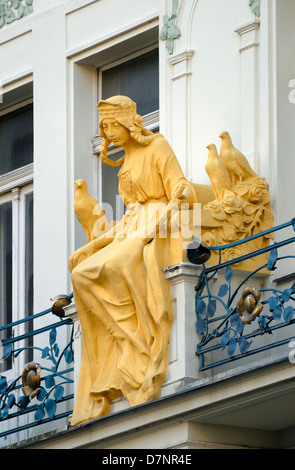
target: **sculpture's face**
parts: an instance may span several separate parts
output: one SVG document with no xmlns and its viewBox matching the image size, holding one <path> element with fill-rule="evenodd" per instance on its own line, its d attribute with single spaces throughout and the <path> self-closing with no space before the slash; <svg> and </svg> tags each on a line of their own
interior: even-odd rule
<svg viewBox="0 0 295 470">
<path fill-rule="evenodd" d="M 111 119 L 104 119 L 102 125 L 103 130 L 107 138 L 116 146 L 124 146 L 131 138 L 129 130 L 127 129 L 114 119 L 110 118 Z"/>
</svg>

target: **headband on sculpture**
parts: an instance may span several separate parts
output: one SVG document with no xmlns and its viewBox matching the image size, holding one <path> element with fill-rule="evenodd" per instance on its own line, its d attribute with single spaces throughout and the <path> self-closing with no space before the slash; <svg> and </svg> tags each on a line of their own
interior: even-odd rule
<svg viewBox="0 0 295 470">
<path fill-rule="evenodd" d="M 117 95 L 106 100 L 102 100 L 98 103 L 97 107 L 99 111 L 101 119 L 110 118 L 115 118 L 122 117 L 133 116 L 137 114 L 137 108 L 136 103 L 129 98 L 121 95 Z"/>
</svg>

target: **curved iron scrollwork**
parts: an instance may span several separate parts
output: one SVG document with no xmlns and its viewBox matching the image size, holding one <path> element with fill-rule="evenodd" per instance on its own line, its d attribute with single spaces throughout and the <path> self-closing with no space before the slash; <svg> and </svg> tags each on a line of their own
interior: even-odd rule
<svg viewBox="0 0 295 470">
<path fill-rule="evenodd" d="M 70 375 L 73 370 L 72 364 L 74 360 L 73 347 L 73 337 L 74 329 L 72 320 L 65 318 L 60 318 L 59 322 L 51 324 L 26 334 L 3 341 L 4 355 L 3 359 L 16 358 L 30 348 L 41 357 L 40 363 L 32 362 L 24 366 L 23 373 L 10 382 L 5 375 L 0 375 L 0 422 L 30 412 L 34 412 L 34 419 L 21 428 L 26 429 L 36 424 L 68 416 L 72 411 L 58 414 L 58 404 L 73 398 L 73 394 L 66 395 L 66 385 L 74 383 Z M 32 346 L 16 347 L 20 341 L 26 339 L 31 335 L 43 334 L 48 331 L 48 343 L 43 344 L 43 336 L 41 346 Z M 70 328 L 70 338 L 62 348 L 57 340 L 59 328 Z M 51 308 L 41 313 L 27 318 L 24 322 L 52 312 Z M 0 437 L 20 430 L 20 427 L 0 433 Z M 63 341 L 69 333 L 63 333 Z M 68 296 L 68 302 L 72 296 Z"/>
<path fill-rule="evenodd" d="M 258 274 L 266 270 L 270 272 L 277 269 L 278 263 L 282 263 L 287 259 L 294 259 L 295 256 L 279 256 L 279 248 L 295 242 L 295 237 L 292 237 L 250 254 L 246 257 L 259 256 L 263 252 L 270 251 L 267 263 L 252 272 L 247 274 L 238 284 L 233 287 L 233 271 L 232 266 L 244 260 L 245 256 L 208 268 L 204 267 L 196 287 L 196 328 L 201 340 L 197 346 L 196 354 L 200 359 L 200 370 L 204 370 L 225 364 L 233 360 L 239 359 L 247 355 L 254 354 L 276 347 L 288 344 L 293 336 L 276 341 L 272 341 L 265 345 L 256 345 L 255 339 L 266 334 L 271 335 L 274 331 L 295 323 L 295 282 L 282 290 L 275 288 L 257 288 L 255 284 Z M 289 222 L 274 228 L 272 232 L 291 226 L 295 232 L 295 218 Z M 224 280 L 217 290 L 216 285 L 216 276 L 218 272 Z M 206 363 L 206 358 L 213 357 L 212 353 L 216 355 L 210 364 Z M 220 351 L 224 351 L 227 357 L 221 358 Z M 221 251 L 227 247 L 223 247 L 212 248 Z M 254 237 L 250 237 L 243 242 L 249 241 Z M 263 236 L 265 231 L 259 235 Z"/>
</svg>

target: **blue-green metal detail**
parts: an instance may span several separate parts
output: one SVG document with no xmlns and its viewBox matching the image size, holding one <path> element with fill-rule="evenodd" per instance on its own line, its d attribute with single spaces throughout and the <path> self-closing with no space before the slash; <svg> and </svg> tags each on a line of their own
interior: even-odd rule
<svg viewBox="0 0 295 470">
<path fill-rule="evenodd" d="M 181 33 L 180 28 L 176 25 L 176 21 L 178 6 L 178 0 L 173 0 L 173 5 L 171 17 L 165 14 L 163 21 L 163 26 L 159 38 L 164 41 L 166 41 L 166 47 L 170 55 L 174 52 L 174 41 L 180 37 Z"/>
<path fill-rule="evenodd" d="M 40 380 L 37 388 L 30 391 L 30 386 L 25 392 L 24 381 L 24 373 L 35 362 L 24 366 L 24 372 L 10 382 L 5 374 L 0 374 L 0 423 L 32 412 L 30 420 L 27 424 L 15 428 L 11 427 L 6 431 L 0 433 L 1 437 L 51 421 L 69 416 L 73 410 L 59 413 L 59 404 L 74 398 L 73 394 L 65 395 L 65 384 L 74 384 L 71 376 L 73 369 L 73 321 L 66 318 L 26 333 L 2 341 L 2 346 L 4 353 L 2 360 L 15 359 L 29 350 L 38 351 L 42 359 L 33 372 L 40 371 Z M 51 308 L 39 313 L 0 328 L 3 332 L 23 323 L 27 323 L 52 312 Z M 59 329 L 70 328 L 70 339 L 61 349 L 57 341 Z M 28 346 L 18 347 L 23 341 L 27 341 L 30 337 L 42 334 L 42 347 L 36 346 Z M 44 334 L 48 335 L 46 340 Z M 66 332 L 63 336 L 67 336 Z"/>
<path fill-rule="evenodd" d="M 254 13 L 257 17 L 260 17 L 261 9 L 261 0 L 249 0 L 249 5 Z"/>
<path fill-rule="evenodd" d="M 0 30 L 4 25 L 8 25 L 32 13 L 33 13 L 33 0 L 0 0 Z"/>
<path fill-rule="evenodd" d="M 295 243 L 295 237 L 291 237 L 264 248 L 227 262 L 208 268 L 204 265 L 196 289 L 196 328 L 201 339 L 197 347 L 196 354 L 200 359 L 200 370 L 205 370 L 223 365 L 244 357 L 289 344 L 294 335 L 294 331 L 291 327 L 295 322 L 295 282 L 283 290 L 272 288 L 257 288 L 255 284 L 258 275 L 267 270 L 271 272 L 277 269 L 278 264 L 288 259 L 295 259 L 294 255 L 284 256 L 279 256 L 279 248 Z M 268 252 L 270 253 L 266 264 L 262 265 L 253 272 L 249 273 L 233 287 L 233 265 Z M 223 250 L 237 245 L 251 241 L 256 238 L 290 227 L 295 231 L 295 218 L 289 222 L 241 241 L 220 247 L 209 247 L 209 249 L 219 251 L 219 260 Z M 250 302 L 248 318 L 251 318 L 247 325 L 243 319 L 239 306 L 243 305 L 248 294 Z M 273 332 L 288 327 L 287 334 L 280 339 L 275 340 L 272 336 Z M 216 274 L 224 275 L 224 281 L 216 290 Z M 270 339 L 262 344 L 257 344 L 257 339 L 265 335 Z"/>
</svg>

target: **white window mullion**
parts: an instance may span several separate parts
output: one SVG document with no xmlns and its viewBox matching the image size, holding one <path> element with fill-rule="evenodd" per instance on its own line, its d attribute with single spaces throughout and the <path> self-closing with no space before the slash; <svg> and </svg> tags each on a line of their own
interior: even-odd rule
<svg viewBox="0 0 295 470">
<path fill-rule="evenodd" d="M 18 319 L 23 319 L 25 316 L 24 302 L 25 290 L 25 200 L 22 189 L 20 196 L 19 205 L 19 219 L 18 248 L 18 254 L 19 264 L 15 267 L 18 271 L 18 289 L 19 294 L 18 307 Z M 25 333 L 25 327 L 22 323 L 22 329 L 21 333 Z"/>
<path fill-rule="evenodd" d="M 19 231 L 17 236 L 18 240 L 18 266 L 16 266 L 18 277 L 18 291 L 19 295 L 18 304 L 17 319 L 23 319 L 32 312 L 25 312 L 25 284 L 26 242 L 25 234 L 26 220 L 26 195 L 32 191 L 32 185 L 31 185 L 21 188 L 19 200 L 19 208 L 18 206 L 19 214 Z M 16 359 L 15 367 L 19 374 L 21 373 L 26 362 L 26 353 L 22 352 Z M 18 426 L 24 426 L 28 421 L 30 417 L 25 415 L 17 418 Z M 27 330 L 26 323 L 22 323 L 18 326 L 17 331 L 18 335 L 26 334 Z M 18 434 L 18 439 L 26 439 L 28 431 L 24 431 Z M 26 341 L 22 340 L 18 346 L 19 347 L 25 347 Z"/>
<path fill-rule="evenodd" d="M 19 255 L 19 244 L 20 222 L 20 188 L 13 188 L 12 191 L 12 242 L 13 264 L 13 275 L 12 290 L 13 294 L 12 307 L 13 317 L 14 321 L 19 319 L 19 266 L 20 262 Z"/>
<path fill-rule="evenodd" d="M 19 289 L 20 289 L 19 271 L 20 261 L 19 243 L 20 223 L 20 188 L 17 187 L 12 189 L 12 261 L 13 259 L 12 266 L 12 318 L 14 322 L 20 319 L 19 309 L 20 293 Z M 20 330 L 19 326 L 13 327 L 13 333 L 14 337 L 19 335 Z M 18 368 L 18 364 L 19 360 L 13 360 L 13 369 L 17 374 Z M 19 346 L 16 343 L 15 348 Z"/>
</svg>

